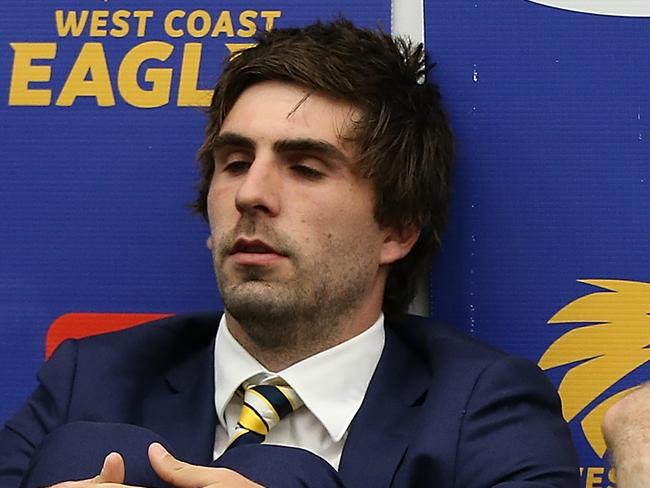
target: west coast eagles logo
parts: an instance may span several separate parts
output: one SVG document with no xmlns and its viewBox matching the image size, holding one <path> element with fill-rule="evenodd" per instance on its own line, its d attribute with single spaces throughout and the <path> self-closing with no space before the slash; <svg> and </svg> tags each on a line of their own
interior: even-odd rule
<svg viewBox="0 0 650 488">
<path fill-rule="evenodd" d="M 549 347 L 539 360 L 539 366 L 546 370 L 557 367 L 572 365 L 561 381 L 559 388 L 565 419 L 570 422 L 585 412 L 580 424 L 586 438 L 596 454 L 601 457 L 605 454 L 605 445 L 600 428 L 604 412 L 631 389 L 618 391 L 601 401 L 596 401 L 620 380 L 646 363 L 650 358 L 650 283 L 620 280 L 591 279 L 578 281 L 597 287 L 601 290 L 581 297 L 562 308 L 549 320 L 548 324 L 579 324 L 564 334 Z"/>
</svg>

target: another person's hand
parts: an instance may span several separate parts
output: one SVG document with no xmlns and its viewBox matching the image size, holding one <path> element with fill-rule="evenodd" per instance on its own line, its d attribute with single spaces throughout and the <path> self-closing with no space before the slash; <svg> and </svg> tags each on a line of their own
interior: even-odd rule
<svg viewBox="0 0 650 488">
<path fill-rule="evenodd" d="M 612 463 L 616 470 L 617 484 L 618 488 L 638 488 L 650 486 L 650 381 L 626 396 L 607 411 L 603 421 L 603 432 L 608 448 Z"/>
</svg>

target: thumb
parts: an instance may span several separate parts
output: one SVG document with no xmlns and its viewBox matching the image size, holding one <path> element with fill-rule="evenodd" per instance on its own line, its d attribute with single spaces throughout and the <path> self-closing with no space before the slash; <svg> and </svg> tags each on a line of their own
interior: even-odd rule
<svg viewBox="0 0 650 488">
<path fill-rule="evenodd" d="M 112 452 L 106 456 L 103 466 L 99 475 L 93 479 L 93 483 L 117 483 L 119 484 L 124 483 L 125 473 L 125 468 L 122 456 L 116 452 Z"/>
</svg>

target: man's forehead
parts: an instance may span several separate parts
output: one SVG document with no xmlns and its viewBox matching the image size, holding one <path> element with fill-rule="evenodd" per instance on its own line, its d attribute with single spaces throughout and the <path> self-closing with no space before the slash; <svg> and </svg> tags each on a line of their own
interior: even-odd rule
<svg viewBox="0 0 650 488">
<path fill-rule="evenodd" d="M 355 153 L 354 132 L 360 116 L 360 109 L 348 102 L 298 84 L 279 81 L 264 81 L 253 85 L 245 89 L 236 100 L 221 125 L 219 133 L 234 132 L 255 139 L 262 136 L 276 141 L 307 138 L 318 139 L 341 146 L 346 152 L 351 151 Z"/>
</svg>

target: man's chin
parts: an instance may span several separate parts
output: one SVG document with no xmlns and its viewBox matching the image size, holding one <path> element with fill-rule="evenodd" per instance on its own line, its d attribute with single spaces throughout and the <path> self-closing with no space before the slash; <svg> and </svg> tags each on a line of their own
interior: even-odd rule
<svg viewBox="0 0 650 488">
<path fill-rule="evenodd" d="M 227 308 L 229 303 L 238 306 L 236 307 L 255 306 L 261 303 L 268 304 L 265 306 L 271 306 L 276 301 L 281 293 L 280 287 L 276 284 L 262 280 L 248 280 L 243 282 L 224 287 L 220 291 Z"/>
<path fill-rule="evenodd" d="M 226 281 L 232 286 L 241 286 L 250 283 L 255 284 L 261 282 L 280 282 L 288 278 L 288 269 L 284 266 L 266 266 L 248 265 L 244 266 L 235 264 L 231 260 L 227 260 L 220 269 L 216 269 L 217 276 L 227 277 Z"/>
<path fill-rule="evenodd" d="M 221 290 L 222 298 L 226 309 L 237 321 L 284 321 L 294 317 L 304 306 L 305 297 L 280 283 L 257 280 L 252 280 L 232 285 Z"/>
</svg>

